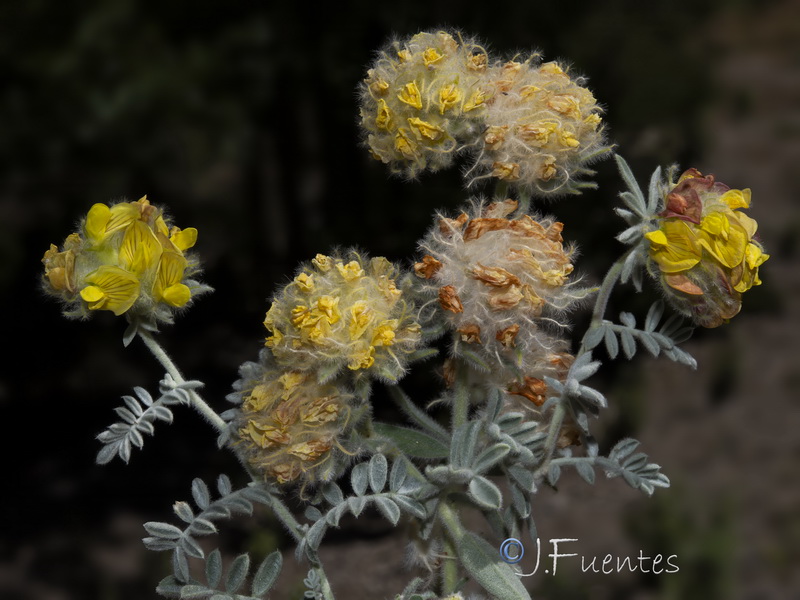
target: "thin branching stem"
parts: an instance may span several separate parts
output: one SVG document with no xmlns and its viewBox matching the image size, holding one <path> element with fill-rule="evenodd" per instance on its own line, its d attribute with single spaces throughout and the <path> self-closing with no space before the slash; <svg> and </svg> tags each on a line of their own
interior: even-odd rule
<svg viewBox="0 0 800 600">
<path fill-rule="evenodd" d="M 172 376 L 176 383 L 181 384 L 185 383 L 186 381 L 177 367 L 166 352 L 156 340 L 147 332 L 139 330 L 138 334 L 144 343 L 158 361 L 164 368 L 168 374 Z M 197 394 L 195 390 L 189 389 L 187 391 L 191 400 L 191 405 L 220 433 L 226 429 L 227 425 L 219 415 Z"/>
<path fill-rule="evenodd" d="M 608 270 L 598 291 L 593 310 L 590 324 L 583 336 L 576 359 L 583 355 L 587 351 L 585 342 L 589 334 L 602 325 L 605 314 L 611 294 L 621 275 L 624 264 L 628 256 L 636 248 L 631 248 L 620 257 Z M 541 466 L 537 472 L 541 473 L 547 469 L 554 451 L 566 412 L 565 402 L 562 398 L 555 406 L 549 426 L 548 433 L 544 447 L 544 458 Z"/>
</svg>

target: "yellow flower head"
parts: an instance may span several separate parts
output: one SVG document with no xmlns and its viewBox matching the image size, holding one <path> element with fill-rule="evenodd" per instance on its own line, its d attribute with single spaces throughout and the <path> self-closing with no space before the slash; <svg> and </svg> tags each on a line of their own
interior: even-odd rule
<svg viewBox="0 0 800 600">
<path fill-rule="evenodd" d="M 345 367 L 357 375 L 365 372 L 394 381 L 404 373 L 407 355 L 416 349 L 420 341 L 420 330 L 413 316 L 413 306 L 403 298 L 403 293 L 397 286 L 398 271 L 384 258 L 367 259 L 353 251 L 347 257 L 318 255 L 277 295 L 268 312 L 264 323 L 269 333 L 266 343 L 281 366 L 303 370 L 325 367 L 334 371 Z"/>
<path fill-rule="evenodd" d="M 91 207 L 78 232 L 70 234 L 65 241 L 61 251 L 53 244 L 42 258 L 45 270 L 44 289 L 66 303 L 65 316 L 87 316 L 91 311 L 108 310 L 118 316 L 125 315 L 129 320 L 138 319 L 154 324 L 158 322 L 171 322 L 173 310 L 188 305 L 194 296 L 210 289 L 191 279 L 198 270 L 197 261 L 186 252 L 196 244 L 197 230 L 193 228 L 182 229 L 169 225 L 161 211 L 144 197 L 135 202 L 124 202 L 112 205 L 96 204 Z"/>
<path fill-rule="evenodd" d="M 425 169 L 433 171 L 450 166 L 457 150 L 466 143 L 472 143 L 491 93 L 484 77 L 488 61 L 485 50 L 473 41 L 463 40 L 461 34 L 439 31 L 420 33 L 407 40 L 394 42 L 370 68 L 361 86 L 361 120 L 366 144 L 375 158 L 387 164 L 393 172 L 413 177 Z"/>
<path fill-rule="evenodd" d="M 553 62 L 538 65 L 535 55 L 525 62 L 510 61 L 490 67 L 485 76 L 492 96 L 485 104 L 483 137 L 477 141 L 475 165 L 470 169 L 472 181 L 493 177 L 542 195 L 576 193 L 580 191 L 580 177 L 590 173 L 586 168 L 589 163 L 611 150 L 606 144 L 600 115 L 602 110 L 582 78 L 571 77 L 561 66 Z"/>
<path fill-rule="evenodd" d="M 261 474 L 266 480 L 284 484 L 302 481 L 303 485 L 329 480 L 342 467 L 344 456 L 339 441 L 351 424 L 351 410 L 348 403 L 352 396 L 337 384 L 319 384 L 315 373 L 282 369 L 274 365 L 272 356 L 264 354 L 261 363 L 245 363 L 242 368 L 243 378 L 235 386 L 239 391 L 229 396 L 229 400 L 240 404 L 231 418 L 232 445 L 255 471 Z"/>
<path fill-rule="evenodd" d="M 742 211 L 750 206 L 751 194 L 750 189 L 736 190 L 716 181 L 712 175 L 704 176 L 694 168 L 683 174 L 665 197 L 664 210 L 659 214 L 658 228 L 645 234 L 654 273 L 658 275 L 668 296 L 679 310 L 692 317 L 698 324 L 708 327 L 716 327 L 736 315 L 741 307 L 741 294 L 761 282 L 758 276 L 758 267 L 769 258 L 756 239 L 757 222 Z"/>
</svg>

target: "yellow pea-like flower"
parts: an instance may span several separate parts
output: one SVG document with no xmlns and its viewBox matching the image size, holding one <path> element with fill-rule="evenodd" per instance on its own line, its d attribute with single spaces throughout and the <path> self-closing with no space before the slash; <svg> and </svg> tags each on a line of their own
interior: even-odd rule
<svg viewBox="0 0 800 600">
<path fill-rule="evenodd" d="M 135 221 L 129 225 L 125 232 L 119 252 L 120 266 L 134 273 L 142 274 L 158 262 L 163 248 L 151 228 L 145 223 L 141 221 Z"/>
<path fill-rule="evenodd" d="M 400 92 L 397 97 L 402 102 L 418 109 L 422 109 L 422 98 L 416 82 L 414 81 L 406 84 L 402 87 Z"/>
<path fill-rule="evenodd" d="M 689 269 L 700 262 L 702 250 L 696 234 L 688 224 L 681 220 L 667 220 L 662 225 L 660 229 L 644 235 L 651 242 L 651 256 L 664 273 L 675 273 Z"/>
<path fill-rule="evenodd" d="M 117 316 L 124 314 L 134 303 L 140 294 L 140 281 L 135 275 L 119 267 L 106 265 L 100 267 L 85 277 L 85 281 L 88 285 L 80 291 L 81 298 L 87 303 L 90 310 L 110 310 Z"/>
<path fill-rule="evenodd" d="M 181 283 L 187 262 L 183 256 L 175 252 L 165 251 L 161 256 L 154 285 L 153 294 L 156 300 L 177 308 L 185 306 L 191 298 L 191 291 L 185 284 Z"/>
</svg>

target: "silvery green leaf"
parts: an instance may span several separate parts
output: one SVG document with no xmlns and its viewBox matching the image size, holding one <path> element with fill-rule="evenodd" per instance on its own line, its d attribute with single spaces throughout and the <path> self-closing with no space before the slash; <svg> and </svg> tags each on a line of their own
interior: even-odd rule
<svg viewBox="0 0 800 600">
<path fill-rule="evenodd" d="M 547 477 L 548 481 L 551 486 L 555 487 L 558 480 L 560 478 L 561 470 L 558 464 L 551 463 L 548 470 Z"/>
<path fill-rule="evenodd" d="M 617 357 L 619 349 L 617 340 L 615 332 L 609 327 L 605 327 L 605 335 L 604 337 L 606 347 L 609 357 L 614 360 Z"/>
<path fill-rule="evenodd" d="M 499 426 L 505 429 L 507 429 L 520 423 L 524 421 L 525 418 L 523 414 L 519 412 L 508 412 L 502 414 L 497 418 L 496 423 Z"/>
<path fill-rule="evenodd" d="M 486 361 L 473 351 L 461 348 L 458 353 L 460 357 L 466 360 L 475 369 L 482 372 L 487 372 L 491 371 L 491 366 Z"/>
<path fill-rule="evenodd" d="M 519 485 L 521 489 L 531 493 L 534 492 L 534 479 L 531 471 L 523 467 L 515 465 L 512 465 L 506 469 L 513 480 Z"/>
<path fill-rule="evenodd" d="M 474 457 L 479 432 L 482 425 L 481 421 L 471 421 L 461 426 L 454 432 L 452 443 L 450 450 L 450 462 L 454 467 L 461 468 L 469 467 Z"/>
<path fill-rule="evenodd" d="M 315 521 L 319 520 L 323 516 L 321 512 L 317 507 L 312 505 L 308 505 L 305 509 L 304 514 L 305 518 L 311 521 Z"/>
<path fill-rule="evenodd" d="M 177 581 L 173 575 L 171 575 L 162 579 L 159 583 L 156 589 L 157 593 L 168 598 L 179 598 L 180 592 L 183 586 Z"/>
<path fill-rule="evenodd" d="M 236 557 L 230 567 L 226 578 L 225 589 L 226 592 L 233 593 L 237 592 L 244 582 L 249 569 L 250 559 L 248 553 L 244 553 Z"/>
<path fill-rule="evenodd" d="M 266 487 L 263 482 L 250 482 L 248 486 L 241 491 L 242 496 L 259 503 L 266 505 L 270 505 L 272 501 L 272 497 L 270 489 Z"/>
<path fill-rule="evenodd" d="M 527 518 L 530 513 L 530 504 L 527 499 L 526 494 L 515 485 L 510 485 L 512 501 L 512 506 L 520 518 Z"/>
<path fill-rule="evenodd" d="M 187 523 L 191 523 L 194 519 L 194 514 L 190 506 L 187 502 L 179 501 L 173 505 L 173 510 L 178 517 L 182 520 Z"/>
<path fill-rule="evenodd" d="M 176 579 L 185 582 L 189 580 L 189 570 L 188 561 L 185 552 L 180 547 L 176 547 L 172 555 L 173 569 Z"/>
<path fill-rule="evenodd" d="M 152 397 L 148 391 L 142 387 L 136 386 L 133 391 L 141 403 L 145 406 L 150 406 L 154 403 Z"/>
<path fill-rule="evenodd" d="M 234 497 L 225 500 L 225 507 L 229 509 L 233 513 L 248 515 L 252 514 L 253 510 L 253 504 L 249 501 L 241 497 Z"/>
<path fill-rule="evenodd" d="M 366 491 L 368 483 L 368 463 L 361 463 L 353 466 L 351 473 L 351 486 L 354 492 L 359 496 L 363 496 Z"/>
<path fill-rule="evenodd" d="M 168 423 L 173 423 L 173 414 L 171 410 L 167 407 L 158 405 L 159 406 L 154 406 L 150 409 L 154 415 L 156 419 L 164 421 Z"/>
<path fill-rule="evenodd" d="M 392 497 L 396 504 L 404 511 L 420 519 L 425 519 L 427 515 L 424 505 L 417 501 L 399 494 Z"/>
<path fill-rule="evenodd" d="M 150 521 L 144 524 L 144 529 L 151 535 L 160 538 L 172 540 L 176 540 L 181 537 L 183 532 L 177 527 L 167 523 Z"/>
<path fill-rule="evenodd" d="M 487 394 L 486 415 L 487 421 L 492 422 L 497 418 L 502 407 L 502 401 L 499 389 L 492 387 Z"/>
<path fill-rule="evenodd" d="M 641 269 L 634 269 L 631 275 L 632 282 L 636 291 L 641 293 L 643 285 L 643 274 L 642 276 L 643 270 Z"/>
<path fill-rule="evenodd" d="M 384 517 L 385 517 L 394 525 L 396 525 L 401 515 L 398 505 L 392 500 L 383 496 L 374 497 L 375 504 Z"/>
<path fill-rule="evenodd" d="M 634 196 L 634 205 L 641 208 L 643 212 L 646 211 L 646 205 L 644 196 L 628 164 L 622 157 L 615 153 L 615 159 L 620 175 L 629 191 L 632 196 Z"/>
<path fill-rule="evenodd" d="M 275 550 L 263 560 L 255 574 L 253 579 L 251 591 L 253 596 L 259 597 L 268 592 L 272 587 L 277 579 L 282 567 L 282 556 L 279 550 Z"/>
<path fill-rule="evenodd" d="M 201 547 L 196 540 L 189 535 L 183 534 L 179 541 L 179 548 L 183 550 L 187 555 L 196 558 L 204 558 L 205 554 Z"/>
<path fill-rule="evenodd" d="M 601 365 L 601 361 L 591 361 L 592 356 L 590 352 L 587 352 L 580 357 L 575 363 L 570 370 L 570 378 L 578 381 L 582 381 L 590 377 L 596 373 Z"/>
<path fill-rule="evenodd" d="M 130 411 L 123 407 L 118 407 L 114 409 L 114 410 L 121 419 L 125 422 L 129 424 L 134 424 L 137 420 L 135 415 Z"/>
<path fill-rule="evenodd" d="M 209 598 L 214 594 L 214 590 L 206 588 L 205 586 L 199 585 L 186 585 L 181 588 L 180 596 L 181 600 L 197 600 Z"/>
<path fill-rule="evenodd" d="M 632 359 L 636 352 L 636 343 L 634 338 L 630 331 L 624 329 L 620 331 L 620 338 L 623 351 L 625 355 L 629 360 Z"/>
<path fill-rule="evenodd" d="M 649 333 L 644 333 L 639 336 L 640 343 L 649 351 L 652 356 L 657 357 L 660 353 L 661 349 L 659 345 L 652 337 Z"/>
<path fill-rule="evenodd" d="M 390 472 L 389 481 L 389 487 L 390 491 L 395 492 L 399 491 L 402 487 L 407 477 L 407 468 L 405 462 L 399 458 L 394 461 Z"/>
<path fill-rule="evenodd" d="M 470 482 L 468 488 L 468 495 L 475 503 L 484 508 L 491 509 L 500 509 L 502 505 L 502 495 L 499 489 L 493 482 L 482 476 L 476 476 Z"/>
<path fill-rule="evenodd" d="M 651 176 L 648 189 L 648 196 L 647 211 L 650 215 L 655 214 L 661 199 L 661 195 L 659 191 L 659 184 L 661 180 L 662 172 L 660 165 L 654 171 Z"/>
<path fill-rule="evenodd" d="M 623 192 L 619 194 L 619 195 L 625 205 L 635 214 L 641 219 L 644 215 L 645 209 L 644 207 L 639 205 L 638 199 L 636 195 L 632 193 L 628 192 Z"/>
<path fill-rule="evenodd" d="M 103 465 L 109 463 L 117 455 L 119 446 L 115 443 L 112 442 L 102 447 L 98 453 L 95 460 L 97 465 Z"/>
<path fill-rule="evenodd" d="M 195 535 L 210 535 L 216 533 L 218 531 L 215 525 L 209 520 L 201 518 L 198 518 L 194 520 L 189 528 L 189 532 Z"/>
<path fill-rule="evenodd" d="M 220 582 L 222 571 L 222 565 L 220 550 L 216 549 L 210 553 L 206 561 L 205 573 L 208 585 L 212 588 L 216 588 Z"/>
<path fill-rule="evenodd" d="M 575 463 L 575 467 L 580 477 L 590 484 L 594 484 L 595 480 L 595 475 L 594 470 L 591 464 L 587 461 L 581 461 Z"/>
<path fill-rule="evenodd" d="M 626 221 L 630 226 L 641 220 L 632 212 L 626 209 L 617 207 L 613 209 L 615 213 Z"/>
<path fill-rule="evenodd" d="M 626 244 L 630 244 L 638 241 L 642 234 L 641 225 L 638 223 L 627 228 L 622 232 L 615 237 L 620 242 Z"/>
<path fill-rule="evenodd" d="M 312 525 L 308 531 L 305 538 L 307 543 L 312 549 L 317 550 L 327 529 L 327 524 L 323 518 Z"/>
<path fill-rule="evenodd" d="M 141 432 L 149 435 L 153 435 L 155 431 L 154 427 L 151 421 L 151 417 L 153 420 L 156 416 L 151 413 L 148 413 L 142 417 L 136 425 L 137 430 Z"/>
<path fill-rule="evenodd" d="M 374 430 L 378 435 L 391 441 L 405 454 L 417 458 L 442 458 L 448 456 L 448 448 L 443 442 L 424 432 L 395 425 L 375 422 Z"/>
<path fill-rule="evenodd" d="M 126 463 L 128 463 L 130 458 L 131 450 L 131 446 L 129 438 L 126 437 L 120 441 L 118 450 L 120 458 Z"/>
<path fill-rule="evenodd" d="M 653 303 L 648 311 L 645 319 L 644 330 L 648 332 L 654 331 L 663 316 L 664 308 L 664 302 L 659 300 Z"/>
<path fill-rule="evenodd" d="M 204 509 L 208 507 L 210 503 L 210 494 L 207 486 L 200 478 L 196 478 L 192 481 L 192 485 L 191 487 L 193 499 L 199 508 Z"/>
<path fill-rule="evenodd" d="M 495 444 L 486 449 L 478 456 L 473 465 L 473 469 L 476 473 L 481 474 L 486 472 L 508 455 L 511 449 L 509 445 L 500 443 L 501 444 Z"/>
<path fill-rule="evenodd" d="M 530 596 L 522 584 L 518 575 L 511 567 L 500 559 L 497 549 L 476 534 L 468 531 L 459 539 L 455 541 L 456 550 L 463 566 L 470 575 L 491 595 L 499 599 L 530 600 Z"/>
<path fill-rule="evenodd" d="M 426 412 L 418 407 L 397 385 L 388 386 L 389 394 L 395 402 L 410 419 L 440 441 L 448 439 L 449 435 L 447 431 Z"/>
<path fill-rule="evenodd" d="M 326 500 L 333 506 L 335 506 L 344 501 L 342 490 L 335 482 L 327 482 L 322 488 L 322 493 Z"/>
<path fill-rule="evenodd" d="M 607 402 L 604 396 L 598 391 L 594 389 L 587 386 L 580 386 L 578 395 L 582 398 L 590 401 L 596 405 L 602 408 L 607 408 Z"/>
<path fill-rule="evenodd" d="M 636 472 L 642 467 L 647 464 L 648 456 L 646 453 L 640 452 L 628 457 L 625 461 L 621 461 L 622 465 L 625 469 L 630 470 Z"/>
<path fill-rule="evenodd" d="M 123 396 L 122 398 L 128 410 L 137 418 L 142 416 L 143 410 L 140 404 L 133 397 L 129 396 Z"/>
<path fill-rule="evenodd" d="M 374 493 L 380 493 L 386 483 L 388 471 L 388 463 L 386 457 L 381 454 L 377 454 L 372 456 L 369 462 L 369 481 L 370 487 Z"/>
<path fill-rule="evenodd" d="M 630 328 L 635 329 L 636 325 L 636 321 L 634 315 L 629 312 L 620 312 L 620 321 L 626 326 Z"/>
<path fill-rule="evenodd" d="M 583 340 L 583 344 L 587 351 L 596 347 L 603 339 L 605 332 L 604 325 L 598 325 L 587 330 Z"/>
<path fill-rule="evenodd" d="M 171 540 L 155 537 L 147 537 L 143 539 L 143 543 L 148 550 L 160 552 L 160 551 L 175 550 L 177 543 L 175 540 Z"/>
<path fill-rule="evenodd" d="M 347 502 L 351 512 L 354 516 L 358 517 L 363 510 L 366 505 L 367 501 L 367 497 L 363 496 L 358 496 L 354 497 L 348 497 Z"/>
</svg>

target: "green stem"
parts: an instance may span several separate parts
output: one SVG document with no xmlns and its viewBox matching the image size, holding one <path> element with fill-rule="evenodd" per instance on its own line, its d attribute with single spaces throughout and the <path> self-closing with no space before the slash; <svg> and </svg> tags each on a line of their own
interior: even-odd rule
<svg viewBox="0 0 800 600">
<path fill-rule="evenodd" d="M 462 361 L 457 361 L 456 368 L 456 375 L 454 385 L 454 400 L 452 418 L 452 430 L 454 431 L 460 426 L 467 422 L 469 406 L 469 386 L 467 381 L 468 375 L 468 366 Z"/>
<path fill-rule="evenodd" d="M 444 548 L 447 555 L 442 566 L 442 574 L 443 594 L 448 594 L 453 593 L 458 582 L 458 565 L 456 548 L 458 543 L 466 533 L 450 501 L 442 500 L 439 504 L 438 511 L 439 517 L 444 527 L 446 532 Z"/>
<path fill-rule="evenodd" d="M 456 549 L 454 543 L 447 537 L 444 538 L 444 555 L 441 574 L 442 574 L 442 594 L 447 595 L 455 593 L 459 579 L 457 555 Z"/>
<path fill-rule="evenodd" d="M 171 375 L 177 384 L 182 384 L 186 382 L 179 370 L 165 351 L 155 339 L 148 333 L 141 330 L 137 333 L 141 338 L 147 347 L 169 375 Z M 213 409 L 193 390 L 187 390 L 193 407 L 196 410 L 220 433 L 226 429 L 227 425 Z"/>
</svg>

